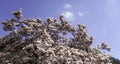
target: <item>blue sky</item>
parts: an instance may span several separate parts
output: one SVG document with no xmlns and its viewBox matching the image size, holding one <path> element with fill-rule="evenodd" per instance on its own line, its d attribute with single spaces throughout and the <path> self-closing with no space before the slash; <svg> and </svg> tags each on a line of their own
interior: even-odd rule
<svg viewBox="0 0 120 64">
<path fill-rule="evenodd" d="M 59 18 L 59 15 L 62 14 L 64 15 L 67 20 L 69 20 L 69 21 L 72 25 L 76 25 L 78 23 L 85 24 L 87 26 L 87 30 L 89 34 L 90 35 L 94 36 L 94 41 L 93 46 L 94 46 L 101 43 L 102 42 L 107 42 L 107 43 L 112 49 L 113 50 L 109 53 L 111 54 L 117 58 L 119 58 L 120 59 L 120 25 L 120 6 L 120 0 L 0 0 L 0 22 L 7 19 L 12 18 L 14 17 L 11 14 L 11 12 L 16 10 L 20 8 L 24 8 L 23 9 L 24 18 L 41 18 L 45 21 L 46 18 L 51 17 Z M 2 29 L 2 25 L 0 23 L 0 36 L 2 36 L 6 34 Z"/>
</svg>

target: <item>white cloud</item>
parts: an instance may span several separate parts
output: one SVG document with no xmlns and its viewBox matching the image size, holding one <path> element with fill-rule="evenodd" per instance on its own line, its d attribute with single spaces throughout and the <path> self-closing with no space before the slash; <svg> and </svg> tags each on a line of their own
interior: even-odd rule
<svg viewBox="0 0 120 64">
<path fill-rule="evenodd" d="M 71 7 L 74 7 L 68 3 L 67 2 L 64 6 L 64 9 L 62 13 L 59 14 L 62 15 L 63 15 L 66 20 L 70 21 L 74 21 L 75 19 L 75 17 L 73 16 L 77 16 L 73 14 L 76 14 L 76 12 L 78 16 L 81 17 L 85 16 L 86 14 L 80 11 L 79 12 L 77 11 L 70 11 L 72 10 Z"/>
<path fill-rule="evenodd" d="M 64 8 L 63 12 L 59 15 L 63 15 L 66 20 L 70 21 L 74 21 L 74 13 L 70 11 L 72 9 L 69 9 L 73 6 L 68 3 L 67 2 L 64 6 Z"/>
<path fill-rule="evenodd" d="M 63 15 L 65 19 L 69 21 L 73 21 L 74 19 L 74 14 L 72 12 L 68 11 L 65 11 L 60 14 Z"/>
<path fill-rule="evenodd" d="M 84 15 L 84 13 L 82 12 L 78 12 L 78 15 L 81 17 L 85 16 Z"/>
<path fill-rule="evenodd" d="M 64 8 L 67 9 L 71 8 L 73 6 L 68 3 L 64 5 Z"/>
</svg>

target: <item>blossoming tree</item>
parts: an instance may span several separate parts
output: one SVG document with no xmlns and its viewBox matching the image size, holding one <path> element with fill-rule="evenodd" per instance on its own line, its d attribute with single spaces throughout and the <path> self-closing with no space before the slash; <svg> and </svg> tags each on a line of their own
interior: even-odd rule
<svg viewBox="0 0 120 64">
<path fill-rule="evenodd" d="M 112 57 L 108 54 L 103 53 L 99 50 L 105 50 L 110 51 L 110 49 L 104 41 L 101 45 L 97 45 L 96 47 L 91 47 L 91 46 L 93 42 L 93 37 L 87 35 L 86 26 L 81 24 L 78 24 L 77 27 L 72 26 L 68 21 L 67 22 L 61 14 L 59 20 L 59 22 L 57 19 L 53 18 L 49 18 L 45 21 L 43 21 L 39 18 L 35 19 L 36 18 L 22 18 L 22 9 L 19 10 L 15 11 L 12 14 L 16 17 L 3 22 L 2 21 L 4 31 L 9 31 L 9 34 L 6 35 L 2 37 L 0 37 L 0 63 L 5 64 L 3 63 L 16 64 L 56 64 L 111 64 L 111 60 L 108 58 Z M 65 35 L 70 34 L 71 34 L 69 38 Z"/>
</svg>

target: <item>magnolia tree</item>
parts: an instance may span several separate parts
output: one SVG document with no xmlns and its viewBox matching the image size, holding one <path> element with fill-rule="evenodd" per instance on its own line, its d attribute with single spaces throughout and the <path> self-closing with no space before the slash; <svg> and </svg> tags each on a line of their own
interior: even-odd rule
<svg viewBox="0 0 120 64">
<path fill-rule="evenodd" d="M 83 24 L 78 24 L 77 27 L 70 25 L 68 21 L 67 22 L 61 14 L 58 21 L 54 18 L 49 18 L 45 21 L 43 21 L 39 18 L 35 19 L 35 18 L 30 19 L 32 18 L 23 19 L 22 16 L 22 9 L 15 11 L 12 14 L 16 17 L 3 22 L 2 21 L 3 26 L 3 30 L 8 32 L 10 33 L 2 37 L 0 37 L 0 63 L 5 64 L 111 64 L 110 55 L 105 53 L 103 53 L 99 50 L 103 50 L 110 51 L 110 49 L 104 41 L 101 45 L 97 45 L 95 48 L 91 47 L 91 46 L 93 42 L 93 37 L 87 35 L 86 26 L 82 25 Z M 70 35 L 68 35 L 69 33 Z M 67 37 L 69 36 L 69 38 Z"/>
</svg>

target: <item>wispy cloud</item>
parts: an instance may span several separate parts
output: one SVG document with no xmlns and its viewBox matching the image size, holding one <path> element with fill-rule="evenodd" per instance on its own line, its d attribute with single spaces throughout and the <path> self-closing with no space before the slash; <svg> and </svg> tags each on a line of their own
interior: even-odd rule
<svg viewBox="0 0 120 64">
<path fill-rule="evenodd" d="M 64 5 L 64 9 L 61 13 L 61 15 L 63 15 L 65 19 L 69 21 L 73 21 L 74 19 L 74 14 L 71 10 L 70 12 L 72 6 L 73 5 L 71 5 L 68 3 L 67 3 Z"/>
<path fill-rule="evenodd" d="M 64 5 L 64 8 L 67 9 L 71 8 L 73 6 L 68 3 Z"/>
<path fill-rule="evenodd" d="M 70 10 L 72 10 L 71 7 L 74 7 L 68 3 L 67 2 L 64 6 L 64 10 L 59 14 L 62 15 L 63 15 L 66 20 L 71 21 L 73 21 L 77 18 L 73 17 L 76 16 L 77 15 L 77 16 L 81 18 L 81 17 L 85 16 L 85 13 L 80 11 L 74 11 L 74 12 Z M 76 14 L 76 13 L 77 13 L 77 14 Z"/>
<path fill-rule="evenodd" d="M 68 11 L 65 11 L 60 14 L 64 16 L 66 20 L 71 21 L 75 20 L 74 19 L 74 14 L 72 12 Z"/>
<path fill-rule="evenodd" d="M 84 13 L 82 12 L 78 12 L 78 15 L 81 17 L 85 16 L 84 15 Z"/>
</svg>

